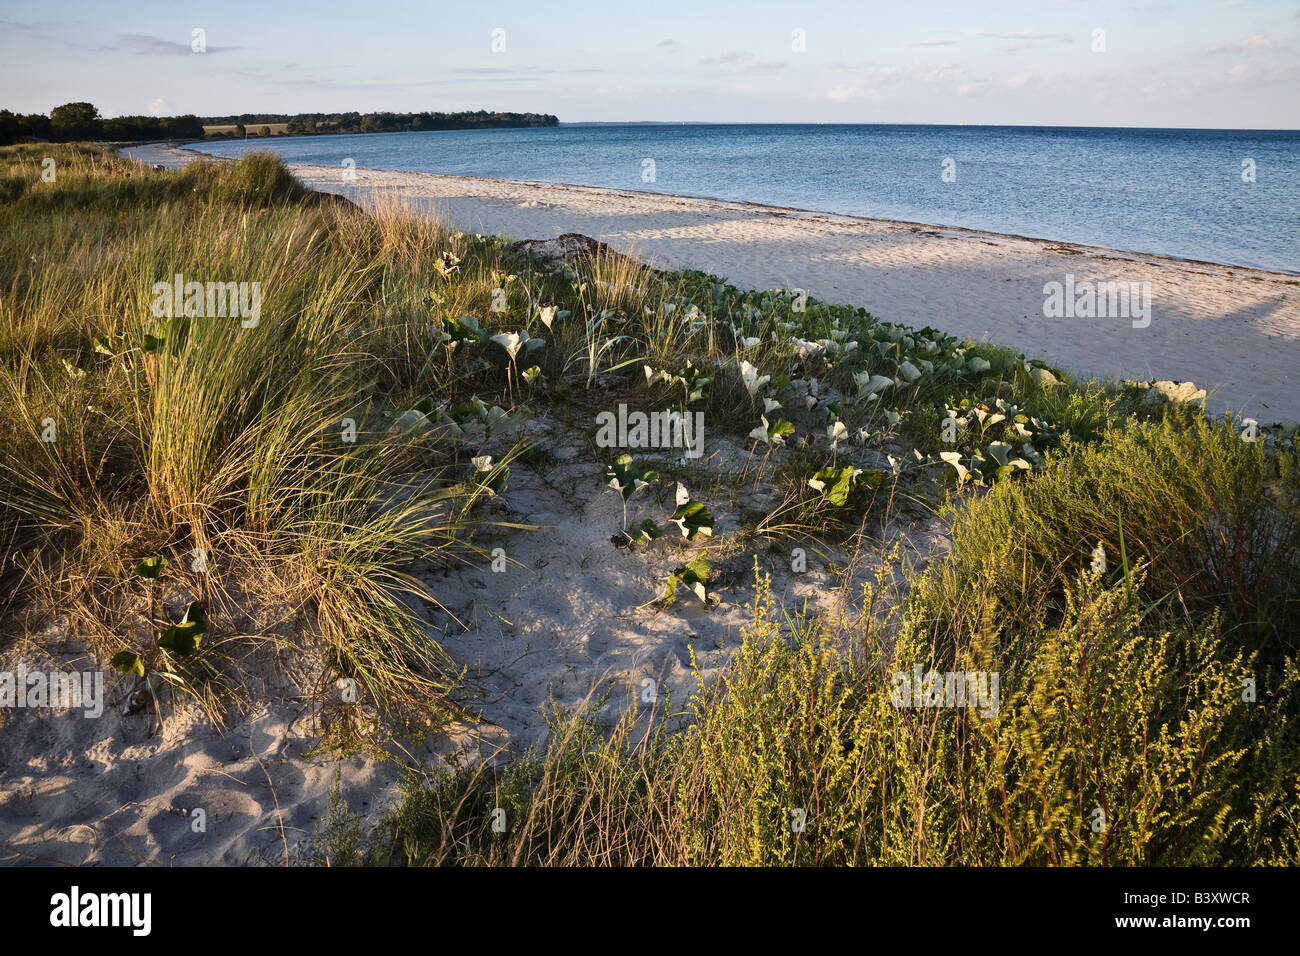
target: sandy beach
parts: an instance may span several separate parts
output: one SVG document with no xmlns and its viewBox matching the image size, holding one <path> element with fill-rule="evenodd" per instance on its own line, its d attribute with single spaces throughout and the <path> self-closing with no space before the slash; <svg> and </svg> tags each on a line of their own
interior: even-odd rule
<svg viewBox="0 0 1300 956">
<path fill-rule="evenodd" d="M 344 195 L 364 207 L 391 195 L 466 232 L 546 239 L 569 231 L 585 234 L 661 267 L 703 269 L 744 288 L 802 288 L 822 300 L 864 307 L 881 319 L 919 327 L 929 325 L 963 337 L 1012 347 L 1073 372 L 1100 378 L 1192 381 L 1211 392 L 1209 406 L 1217 415 L 1226 407 L 1264 422 L 1300 419 L 1300 394 L 1294 383 L 1300 360 L 1300 276 L 976 231 L 635 191 L 358 168 L 349 182 L 338 168 L 294 164 L 289 167 L 311 189 Z M 1128 318 L 1045 318 L 1044 284 L 1074 282 L 1150 283 L 1150 325 L 1138 329 Z M 174 165 L 193 159 L 198 153 L 167 147 L 139 147 L 126 151 L 144 160 Z"/>
<path fill-rule="evenodd" d="M 341 183 L 336 169 L 295 165 L 294 170 L 310 188 L 343 194 L 362 205 L 388 191 L 469 231 L 534 239 L 577 231 L 664 267 L 705 269 L 743 288 L 803 288 L 822 300 L 862 306 L 885 321 L 940 328 L 957 335 L 1007 345 L 1072 371 L 1100 377 L 1191 381 L 1213 392 L 1219 403 L 1266 421 L 1300 418 L 1300 392 L 1294 387 L 1300 362 L 1300 277 L 1003 235 L 717 201 L 594 188 L 357 169 L 355 184 Z M 1044 318 L 1044 283 L 1063 282 L 1068 273 L 1077 281 L 1151 283 L 1151 325 L 1140 329 L 1124 318 Z"/>
</svg>

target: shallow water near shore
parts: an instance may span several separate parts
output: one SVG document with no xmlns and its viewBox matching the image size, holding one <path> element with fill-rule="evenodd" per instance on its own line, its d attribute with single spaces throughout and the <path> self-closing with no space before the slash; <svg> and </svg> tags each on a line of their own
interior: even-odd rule
<svg viewBox="0 0 1300 956">
<path fill-rule="evenodd" d="M 956 126 L 667 124 L 336 135 L 198 143 L 192 147 L 223 157 L 269 147 L 290 162 L 340 167 L 349 159 L 358 167 L 585 185 L 752 202 L 876 218 L 961 227 L 1276 271 L 1300 272 L 1300 230 L 1295 229 L 1295 210 L 1300 207 L 1300 131 L 1259 131 Z"/>
</svg>

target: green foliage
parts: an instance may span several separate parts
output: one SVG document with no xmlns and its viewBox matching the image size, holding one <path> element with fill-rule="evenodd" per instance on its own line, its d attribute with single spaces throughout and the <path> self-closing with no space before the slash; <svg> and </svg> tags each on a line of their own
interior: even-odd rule
<svg viewBox="0 0 1300 956">
<path fill-rule="evenodd" d="M 229 595 L 301 609 L 295 640 L 321 640 L 330 671 L 357 678 L 367 704 L 423 727 L 457 713 L 447 701 L 462 674 L 410 608 L 435 597 L 408 570 L 417 559 L 446 565 L 477 553 L 469 541 L 473 505 L 504 489 L 508 459 L 481 447 L 527 413 L 513 404 L 514 363 L 501 363 L 492 341 L 514 356 L 527 355 L 538 321 L 548 331 L 525 378 L 557 397 L 642 393 L 700 405 L 714 432 L 766 445 L 751 456 L 778 469 L 790 497 L 760 532 L 854 527 L 885 486 L 885 474 L 857 456 L 887 439 L 942 452 L 989 488 L 954 502 L 953 552 L 921 573 L 892 611 L 866 598 L 859 620 L 784 615 L 761 580 L 748 627 L 725 678 L 699 685 L 683 733 L 633 708 L 610 729 L 602 699 L 585 711 L 558 719 L 545 751 L 482 762 L 437 780 L 412 780 L 383 837 L 391 855 L 415 863 L 1106 865 L 1293 864 L 1300 857 L 1300 736 L 1296 731 L 1300 472 L 1292 429 L 1262 427 L 1258 442 L 1186 405 L 1149 401 L 1150 390 L 1080 383 L 1004 349 L 880 322 L 864 310 L 801 298 L 786 289 L 752 293 L 697 271 L 659 272 L 603 254 L 548 266 L 508 253 L 501 238 L 455 234 L 404 216 L 370 216 L 309 201 L 276 160 L 195 164 L 179 175 L 159 173 L 70 146 L 4 151 L 0 203 L 0 531 L 17 600 L 82 622 L 110 666 L 148 681 L 185 680 L 238 637 L 225 637 L 222 601 Z M 165 321 L 150 315 L 151 282 L 176 274 L 263 279 L 262 324 Z M 893 676 L 914 670 L 999 674 L 999 706 L 993 716 L 963 707 L 908 708 L 891 700 Z M 223 557 L 202 581 L 176 565 L 167 571 L 191 608 L 177 625 L 158 613 L 162 553 L 202 546 Z M 323 841 L 334 864 L 371 858 L 347 808 L 333 812 Z M 710 560 L 703 555 L 675 568 L 660 598 L 675 602 L 682 584 L 707 605 Z M 659 478 L 623 455 L 604 475 L 624 501 Z M 710 533 L 714 517 L 703 504 L 679 497 L 672 519 L 688 542 Z M 148 649 L 121 649 L 127 626 L 143 617 L 130 574 L 149 580 Z M 57 188 L 3 184 L 34 181 L 38 159 L 54 148 L 59 169 Z M 490 311 L 491 291 L 509 275 L 512 307 L 505 319 Z M 1103 575 L 1087 571 L 1094 546 L 1119 558 Z M 663 531 L 646 518 L 628 537 L 648 543 Z M 944 416 L 959 420 L 953 448 L 937 438 Z M 37 423 L 52 419 L 58 442 L 42 442 Z M 355 442 L 339 439 L 339 422 L 356 425 Z M 134 568 L 121 555 L 159 554 Z"/>
<path fill-rule="evenodd" d="M 1247 649 L 1267 649 L 1272 662 L 1296 651 L 1300 622 L 1300 475 L 1295 447 L 1242 441 L 1231 424 L 1172 418 L 1110 430 L 1103 441 L 1085 446 L 1067 440 L 1048 465 L 1022 482 L 997 484 L 954 528 L 952 577 L 934 592 L 935 613 L 948 620 L 948 628 L 965 633 L 978 627 L 963 591 L 977 585 L 991 603 L 988 612 L 998 620 L 1030 620 L 1063 612 L 1065 588 L 1075 573 L 1089 566 L 1091 551 L 1100 541 L 1107 551 L 1120 556 L 1122 523 L 1124 564 L 1147 573 L 1140 600 L 1156 601 L 1177 595 L 1199 614 L 1221 607 L 1228 640 Z M 1110 574 L 1129 573 L 1117 566 Z"/>
<path fill-rule="evenodd" d="M 642 520 L 631 535 L 632 540 L 641 543 L 649 543 L 664 536 L 664 532 L 659 527 L 653 520 L 648 518 Z"/>
<path fill-rule="evenodd" d="M 484 456 L 473 460 L 475 471 L 474 482 L 494 494 L 500 494 L 504 492 L 506 483 L 509 477 L 509 466 L 503 462 L 494 463 L 491 456 Z"/>
<path fill-rule="evenodd" d="M 139 577 L 150 580 L 156 580 L 167 565 L 166 559 L 161 556 L 153 556 L 142 561 L 133 569 L 133 573 Z"/>
<path fill-rule="evenodd" d="M 157 640 L 157 646 L 183 657 L 189 657 L 197 651 L 202 637 L 207 628 L 207 619 L 201 602 L 192 602 L 188 608 L 180 623 L 166 627 Z"/>
<path fill-rule="evenodd" d="M 683 369 L 674 377 L 682 386 L 685 396 L 685 403 L 689 404 L 705 397 L 706 387 L 713 379 L 709 376 L 704 375 L 694 362 L 687 362 Z"/>
<path fill-rule="evenodd" d="M 418 361 L 405 347 L 432 262 L 442 250 L 468 247 L 436 227 L 314 202 L 275 157 L 261 154 L 230 163 L 197 162 L 178 173 L 159 172 L 88 149 L 44 145 L 57 164 L 58 180 L 14 198 L 0 221 L 0 471 L 0 531 L 7 543 L 0 570 L 23 604 L 81 621 L 95 648 L 124 671 L 191 689 L 199 676 L 218 692 L 221 656 L 251 638 L 204 640 L 194 613 L 179 623 L 162 620 L 156 609 L 163 559 L 143 562 L 137 575 L 149 579 L 149 643 L 122 656 L 124 636 L 138 629 L 140 596 L 121 586 L 134 567 L 120 556 L 199 547 L 224 559 L 201 578 L 179 567 L 169 586 L 207 610 L 209 635 L 232 609 L 230 594 L 255 607 L 283 603 L 298 609 L 296 640 L 321 640 L 360 682 L 368 705 L 396 720 L 437 721 L 452 710 L 445 697 L 460 673 L 412 610 L 433 596 L 406 570 L 416 559 L 439 561 L 478 553 L 469 540 L 469 507 L 485 493 L 448 459 L 431 460 L 424 436 L 377 427 L 414 390 L 406 377 Z M 218 317 L 173 320 L 153 315 L 151 287 L 180 273 L 188 278 L 260 282 L 265 294 L 257 327 Z M 0 153 L 5 173 L 39 169 L 39 156 L 20 146 Z M 42 554 L 42 560 L 20 570 L 9 561 L 8 546 Z M 58 441 L 41 441 L 40 422 L 57 422 Z M 340 440 L 340 421 L 357 422 L 355 441 Z M 426 378 L 424 393 L 452 391 Z M 36 268 L 29 250 L 42 249 Z"/>
<path fill-rule="evenodd" d="M 544 751 L 507 752 L 499 762 L 483 758 L 451 772 L 407 777 L 399 804 L 390 812 L 377 850 L 409 865 L 582 865 L 623 866 L 660 862 L 673 839 L 671 821 L 659 817 L 672 783 L 666 770 L 679 746 L 661 720 L 647 734 L 634 730 L 634 720 L 621 719 L 608 735 L 594 715 L 585 712 L 569 717 L 555 711 L 550 720 L 552 734 Z M 504 833 L 493 829 L 494 819 L 504 822 Z M 594 710 L 604 703 L 604 697 L 592 703 Z"/>
<path fill-rule="evenodd" d="M 828 466 L 819 471 L 808 481 L 808 485 L 834 507 L 842 507 L 846 505 L 855 481 L 864 472 L 851 466 L 834 467 Z"/>
<path fill-rule="evenodd" d="M 317 824 L 311 854 L 312 865 L 331 867 L 379 866 L 387 863 L 387 855 L 380 846 L 368 840 L 362 831 L 362 820 L 360 814 L 352 811 L 343 795 L 341 770 L 336 770 L 335 780 L 329 792 L 327 813 Z"/>
<path fill-rule="evenodd" d="M 724 678 L 697 691 L 688 728 L 660 749 L 600 747 L 585 761 L 563 750 L 538 762 L 516 799 L 526 820 L 537 806 L 565 817 L 544 845 L 508 834 L 490 858 L 517 862 L 623 860 L 675 865 L 1290 865 L 1300 858 L 1300 728 L 1296 724 L 1300 669 L 1287 642 L 1300 579 L 1290 562 L 1297 511 L 1293 447 L 1241 441 L 1234 428 L 1174 417 L 1111 430 L 1086 447 L 1064 438 L 1060 452 L 1021 482 L 1000 482 L 956 516 L 953 553 L 914 579 L 884 642 L 843 633 L 826 620 L 781 614 L 762 579 L 750 624 Z M 898 679 L 918 672 L 998 675 L 996 707 L 922 706 L 897 695 Z M 1233 567 L 1222 556 L 1249 552 L 1257 563 L 1247 586 L 1202 593 L 1206 572 Z M 645 782 L 614 821 L 593 809 L 613 792 L 585 801 L 576 795 L 628 778 Z M 1087 569 L 1091 539 L 1115 544 L 1116 567 L 1104 575 Z M 876 616 L 876 590 L 868 589 L 865 619 Z M 466 806 L 453 784 L 439 799 Z M 444 861 L 461 858 L 461 850 L 443 845 Z M 1269 640 L 1247 640 L 1263 625 Z M 472 837 L 465 853 L 483 852 Z"/>
<path fill-rule="evenodd" d="M 657 481 L 660 475 L 654 471 L 646 471 L 633 464 L 632 455 L 622 455 L 614 463 L 608 466 L 606 474 L 607 486 L 620 493 L 623 504 L 623 529 L 627 527 L 627 503 L 638 491 Z"/>
<path fill-rule="evenodd" d="M 709 597 L 706 587 L 711 565 L 705 557 L 698 557 L 684 565 L 676 567 L 667 577 L 664 593 L 658 600 L 664 605 L 670 605 L 676 601 L 679 585 L 684 586 L 699 599 L 701 603 L 707 606 Z"/>
<path fill-rule="evenodd" d="M 749 437 L 764 444 L 780 446 L 784 444 L 786 438 L 795 433 L 795 428 L 794 424 L 784 419 L 779 418 L 769 423 L 765 416 L 761 418 L 762 424 L 750 433 Z"/>
<path fill-rule="evenodd" d="M 206 159 L 195 161 L 177 173 L 169 174 L 159 182 L 162 199 L 190 204 L 207 204 L 219 207 L 242 207 L 264 208 L 304 202 L 313 195 L 298 182 L 274 153 L 260 151 L 247 154 L 232 162 L 222 162 Z M 69 194 L 67 190 L 62 189 L 49 194 L 52 201 Z M 151 197 L 143 193 L 137 197 L 147 202 Z M 119 184 L 109 183 L 110 189 Z"/>
<path fill-rule="evenodd" d="M 678 526 L 684 538 L 693 541 L 701 534 L 707 536 L 711 535 L 714 524 L 714 518 L 705 505 L 700 502 L 687 501 L 677 507 L 670 520 Z"/>
<path fill-rule="evenodd" d="M 1058 426 L 1026 413 L 1022 408 L 1000 397 L 977 402 L 965 397 L 955 407 L 945 406 L 946 416 L 940 424 L 940 452 L 933 456 L 923 456 L 918 449 L 915 453 L 920 468 L 940 463 L 952 466 L 958 487 L 969 481 L 976 485 L 988 485 L 1045 465 L 1044 455 L 1059 444 L 1062 434 Z"/>
<path fill-rule="evenodd" d="M 98 136 L 101 128 L 99 111 L 89 102 L 76 102 L 54 107 L 50 114 L 50 126 L 55 138 L 62 141 L 94 139 Z"/>
<path fill-rule="evenodd" d="M 636 492 L 658 480 L 658 473 L 654 471 L 645 471 L 633 464 L 632 455 L 622 455 L 608 467 L 606 475 L 609 487 L 619 492 L 624 501 L 629 500 Z"/>
<path fill-rule="evenodd" d="M 361 133 L 556 126 L 559 121 L 553 114 L 478 111 L 397 113 L 388 111 L 362 114 L 358 112 L 286 114 L 266 113 L 203 117 L 202 122 L 212 126 L 260 123 L 285 123 L 288 133 L 295 135 L 321 135 L 347 133 Z M 268 135 L 269 129 L 264 126 L 262 135 Z"/>
<path fill-rule="evenodd" d="M 110 666 L 121 673 L 142 678 L 146 675 L 145 667 L 141 658 L 136 652 L 124 650 L 114 655 L 110 660 Z"/>
<path fill-rule="evenodd" d="M 1252 660 L 1225 647 L 1217 617 L 1165 627 L 1156 623 L 1156 609 L 1134 606 L 1120 585 L 1104 588 L 1094 576 L 1080 575 L 1069 588 L 1067 613 L 1052 627 L 1006 622 L 1015 639 L 999 652 L 988 639 L 953 648 L 935 645 L 922 619 L 904 619 L 891 652 L 863 643 L 848 651 L 825 621 L 782 617 L 762 579 L 752 618 L 726 677 L 697 691 L 684 734 L 628 744 L 630 717 L 605 741 L 581 715 L 557 730 L 549 753 L 506 762 L 493 787 L 484 768 L 410 788 L 396 816 L 394 850 L 405 848 L 407 862 L 587 863 L 612 860 L 670 865 L 1222 865 L 1293 862 L 1300 845 L 1300 816 L 1294 810 L 1300 739 L 1286 703 L 1300 688 L 1300 667 L 1273 674 L 1259 702 L 1242 699 Z M 917 668 L 999 675 L 996 708 L 911 706 L 894 688 Z M 508 803 L 515 826 L 502 835 L 490 831 L 491 810 Z"/>
</svg>

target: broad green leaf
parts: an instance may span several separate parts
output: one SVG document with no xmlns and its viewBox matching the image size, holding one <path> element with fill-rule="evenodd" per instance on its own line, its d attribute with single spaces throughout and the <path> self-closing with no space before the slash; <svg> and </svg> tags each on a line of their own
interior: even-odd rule
<svg viewBox="0 0 1300 956">
<path fill-rule="evenodd" d="M 181 623 L 166 627 L 156 642 L 159 647 L 172 651 L 183 657 L 191 656 L 199 647 L 201 636 L 205 633 L 207 625 L 206 613 L 201 602 L 194 602 L 189 606 Z"/>
<path fill-rule="evenodd" d="M 639 541 L 645 543 L 655 540 L 664 536 L 663 530 L 652 520 L 647 518 L 643 520 L 636 529 L 634 534 L 630 535 L 634 541 Z"/>
<path fill-rule="evenodd" d="M 632 455 L 622 455 L 607 469 L 606 477 L 608 486 L 619 491 L 625 502 L 629 500 L 637 491 L 658 479 L 658 474 L 653 471 L 643 471 L 632 463 Z"/>
<path fill-rule="evenodd" d="M 849 465 L 838 468 L 827 466 L 816 473 L 814 477 L 808 480 L 808 485 L 818 491 L 834 506 L 841 507 L 845 505 L 854 479 L 860 471 Z"/>
<path fill-rule="evenodd" d="M 770 376 L 758 374 L 758 369 L 747 361 L 741 360 L 740 369 L 743 383 L 751 397 L 755 395 L 759 388 L 770 381 Z"/>
<path fill-rule="evenodd" d="M 456 342 L 464 341 L 482 343 L 487 341 L 487 333 L 479 327 L 477 318 L 471 315 L 463 315 L 458 318 L 449 318 L 445 319 L 446 333 Z"/>
<path fill-rule="evenodd" d="M 200 643 L 201 631 L 192 624 L 183 624 L 166 627 L 157 641 L 157 646 L 174 652 L 183 657 L 188 657 L 196 651 Z"/>
<path fill-rule="evenodd" d="M 133 569 L 133 573 L 140 577 L 148 579 L 157 579 L 168 563 L 164 557 L 160 556 L 156 556 L 145 559 Z"/>
<path fill-rule="evenodd" d="M 940 458 L 954 467 L 957 474 L 958 484 L 964 483 L 969 476 L 969 470 L 961 464 L 961 457 L 960 453 L 951 451 L 940 452 Z"/>
<path fill-rule="evenodd" d="M 686 539 L 693 540 L 700 534 L 711 537 L 714 524 L 713 517 L 704 504 L 697 502 L 687 502 L 676 509 L 671 519 L 679 528 Z"/>
<path fill-rule="evenodd" d="M 442 403 L 433 397 L 429 396 L 422 399 L 410 406 L 411 409 L 426 415 L 435 417 Z"/>
<path fill-rule="evenodd" d="M 144 664 L 138 654 L 132 651 L 123 650 L 114 655 L 109 662 L 112 667 L 121 673 L 141 677 L 145 676 Z"/>
</svg>

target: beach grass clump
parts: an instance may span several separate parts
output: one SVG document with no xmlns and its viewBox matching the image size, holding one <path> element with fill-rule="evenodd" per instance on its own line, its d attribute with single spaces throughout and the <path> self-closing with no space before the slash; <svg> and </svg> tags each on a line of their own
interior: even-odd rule
<svg viewBox="0 0 1300 956">
<path fill-rule="evenodd" d="M 261 207 L 296 200 L 306 200 L 313 194 L 299 183 L 275 154 L 269 151 L 248 153 L 232 164 L 204 160 L 190 163 L 169 181 L 169 195 L 176 197 L 195 194 L 204 199 L 212 199 L 227 205 L 234 203 Z"/>
<path fill-rule="evenodd" d="M 482 494 L 439 449 L 438 437 L 391 429 L 390 408 L 405 395 L 381 349 L 406 334 L 420 252 L 411 253 L 411 238 L 355 211 L 315 204 L 274 157 L 252 156 L 231 164 L 195 163 L 179 174 L 161 173 L 81 147 L 46 147 L 55 160 L 56 182 L 42 183 L 30 149 L 6 151 L 7 175 L 28 175 L 37 181 L 7 207 L 0 233 L 0 368 L 4 566 L 0 570 L 28 609 L 62 621 L 106 658 L 150 645 L 160 626 L 123 585 L 142 556 L 166 555 L 176 570 L 167 604 L 209 601 L 209 647 L 229 647 L 221 638 L 244 636 L 254 642 L 301 629 L 323 643 L 330 672 L 358 682 L 365 701 L 438 720 L 455 709 L 447 702 L 458 671 L 412 611 L 434 597 L 407 571 L 415 561 L 452 563 L 473 556 L 471 511 Z M 270 612 L 271 625 L 253 627 L 254 608 Z"/>
</svg>

